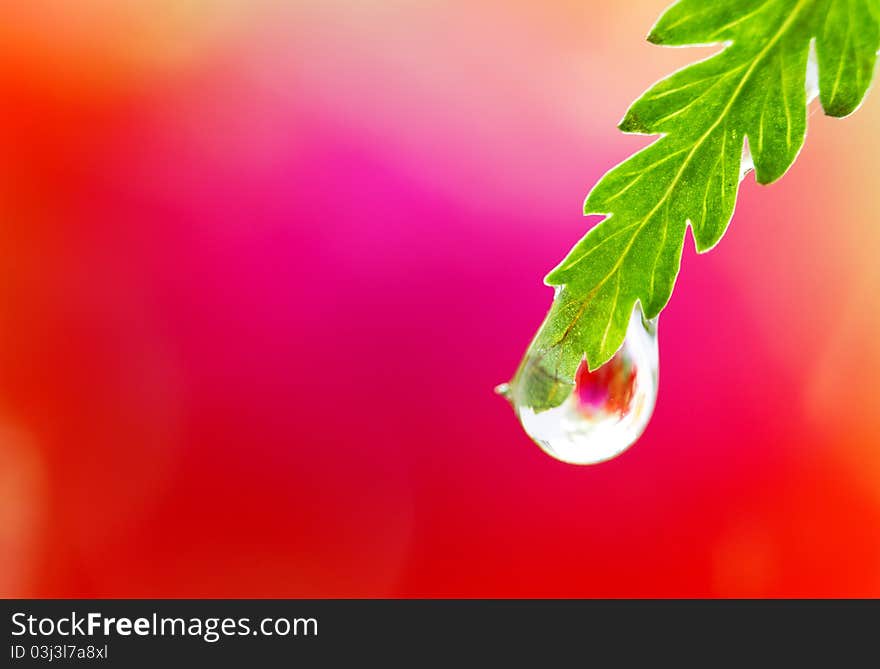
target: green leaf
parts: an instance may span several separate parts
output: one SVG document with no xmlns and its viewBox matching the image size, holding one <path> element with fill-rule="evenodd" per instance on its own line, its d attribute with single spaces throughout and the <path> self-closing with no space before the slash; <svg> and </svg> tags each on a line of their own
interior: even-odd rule
<svg viewBox="0 0 880 669">
<path fill-rule="evenodd" d="M 524 396 L 536 411 L 557 406 L 569 393 L 578 364 L 585 356 L 591 370 L 611 359 L 622 343 L 633 307 L 638 300 L 647 319 L 654 319 L 669 301 L 679 269 L 686 228 L 690 225 L 698 253 L 708 251 L 720 241 L 733 214 L 739 185 L 744 142 L 748 142 L 758 183 L 769 184 L 782 176 L 797 157 L 805 137 L 807 101 L 805 82 L 810 45 L 815 40 L 821 103 L 827 115 L 846 116 L 859 106 L 870 84 L 880 40 L 880 0 L 681 0 L 664 12 L 647 39 L 659 45 L 726 44 L 719 53 L 677 72 L 655 84 L 632 105 L 618 127 L 625 132 L 663 136 L 610 171 L 596 185 L 585 200 L 584 213 L 606 215 L 544 280 L 558 289 L 552 308 L 531 346 L 512 384 L 528 387 Z"/>
</svg>

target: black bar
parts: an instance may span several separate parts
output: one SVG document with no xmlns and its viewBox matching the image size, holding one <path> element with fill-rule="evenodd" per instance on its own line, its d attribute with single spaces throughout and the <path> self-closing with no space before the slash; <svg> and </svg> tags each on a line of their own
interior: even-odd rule
<svg viewBox="0 0 880 669">
<path fill-rule="evenodd" d="M 800 653 L 815 661 L 820 648 L 831 649 L 836 667 L 845 656 L 867 650 L 873 659 L 880 614 L 878 601 L 734 600 L 281 600 L 2 600 L 2 614 L 7 643 L 0 666 L 111 666 L 115 667 L 198 666 L 372 666 L 383 662 L 419 667 L 432 660 L 470 667 L 471 663 L 534 660 L 542 667 L 579 658 L 578 666 L 595 666 L 599 658 L 618 661 L 620 666 L 651 660 L 693 658 L 711 663 L 737 656 L 747 661 L 765 659 L 772 648 L 789 660 Z M 58 622 L 62 633 L 79 624 L 76 635 L 58 635 Z M 70 657 L 91 646 L 92 657 Z M 186 632 L 176 620 L 161 625 L 163 618 L 184 620 Z"/>
</svg>

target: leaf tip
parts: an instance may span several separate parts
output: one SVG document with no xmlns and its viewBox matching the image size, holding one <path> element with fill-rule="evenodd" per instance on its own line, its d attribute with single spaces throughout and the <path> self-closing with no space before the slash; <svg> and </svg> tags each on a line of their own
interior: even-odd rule
<svg viewBox="0 0 880 669">
<path fill-rule="evenodd" d="M 618 125 L 618 129 L 626 133 L 638 133 L 647 134 L 649 130 L 637 113 L 630 109 Z"/>
<path fill-rule="evenodd" d="M 560 265 L 552 270 L 544 277 L 543 282 L 546 285 L 550 287 L 556 287 L 560 285 L 565 282 L 561 278 L 563 267 Z"/>
<path fill-rule="evenodd" d="M 658 30 L 656 25 L 649 33 L 646 38 L 649 43 L 657 45 L 662 45 L 665 43 L 666 39 L 662 32 Z"/>
<path fill-rule="evenodd" d="M 756 162 L 754 173 L 756 183 L 763 186 L 772 184 L 782 178 L 792 164 L 794 159 L 793 158 L 784 164 L 780 163 L 759 164 Z"/>
<path fill-rule="evenodd" d="M 822 105 L 823 111 L 826 116 L 837 118 L 844 118 L 852 114 L 858 108 L 858 103 L 854 104 L 842 98 L 834 98 L 826 102 L 827 101 L 822 101 Z"/>
</svg>

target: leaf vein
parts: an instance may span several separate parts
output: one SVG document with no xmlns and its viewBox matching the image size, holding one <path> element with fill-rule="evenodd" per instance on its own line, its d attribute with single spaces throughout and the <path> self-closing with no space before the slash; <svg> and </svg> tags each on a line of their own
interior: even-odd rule
<svg viewBox="0 0 880 669">
<path fill-rule="evenodd" d="M 617 309 L 617 305 L 619 297 L 621 280 L 618 272 L 617 277 L 615 291 L 609 311 L 609 316 L 600 345 L 599 350 L 604 352 L 607 339 L 614 316 Z"/>
<path fill-rule="evenodd" d="M 729 28 L 739 25 L 763 11 L 774 3 L 774 0 L 768 0 L 755 9 L 748 13 L 726 24 L 712 32 L 707 38 L 711 40 Z"/>
<path fill-rule="evenodd" d="M 837 71 L 832 89 L 829 95 L 829 104 L 834 104 L 844 68 L 844 64 L 846 60 L 846 52 L 850 45 L 852 25 L 851 6 L 849 0 L 844 0 L 847 4 L 847 9 L 846 13 L 847 19 L 847 24 L 844 40 L 844 44 L 839 54 L 839 59 Z"/>
</svg>

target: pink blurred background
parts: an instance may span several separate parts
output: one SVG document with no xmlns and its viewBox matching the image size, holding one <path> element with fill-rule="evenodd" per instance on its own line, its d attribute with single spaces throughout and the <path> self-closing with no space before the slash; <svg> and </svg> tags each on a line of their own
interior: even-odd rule
<svg viewBox="0 0 880 669">
<path fill-rule="evenodd" d="M 60 1 L 4 4 L 0 28 L 0 326 L 0 595 L 11 596 L 880 596 L 880 283 L 877 169 L 880 105 L 875 91 L 856 115 L 842 122 L 813 113 L 806 147 L 789 175 L 768 189 L 745 180 L 735 221 L 717 251 L 697 258 L 688 239 L 678 287 L 660 322 L 661 390 L 655 417 L 640 442 L 617 460 L 587 468 L 556 463 L 530 442 L 492 387 L 510 376 L 553 296 L 540 280 L 594 221 L 581 217 L 582 198 L 603 172 L 647 141 L 614 129 L 629 102 L 657 78 L 709 52 L 705 49 L 659 49 L 643 39 L 666 2 L 449 0 L 434 2 L 316 0 L 293 2 Z"/>
</svg>

